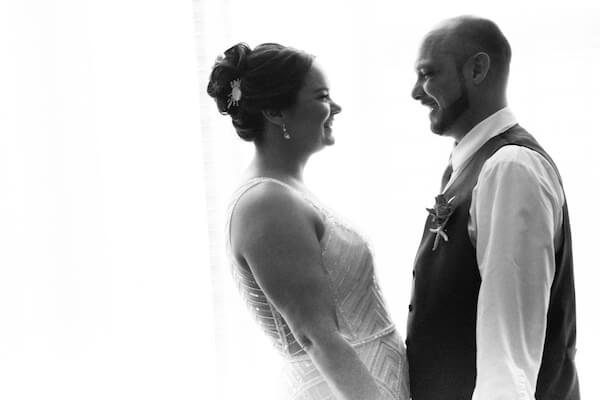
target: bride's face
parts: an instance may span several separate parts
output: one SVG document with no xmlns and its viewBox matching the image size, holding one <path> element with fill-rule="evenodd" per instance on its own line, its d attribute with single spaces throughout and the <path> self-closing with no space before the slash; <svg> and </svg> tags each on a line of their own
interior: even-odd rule
<svg viewBox="0 0 600 400">
<path fill-rule="evenodd" d="M 314 63 L 307 74 L 304 84 L 297 96 L 295 105 L 283 112 L 286 127 L 295 145 L 307 150 L 316 151 L 335 142 L 332 126 L 335 115 L 341 112 L 341 107 L 331 99 L 328 83 L 321 67 Z"/>
</svg>

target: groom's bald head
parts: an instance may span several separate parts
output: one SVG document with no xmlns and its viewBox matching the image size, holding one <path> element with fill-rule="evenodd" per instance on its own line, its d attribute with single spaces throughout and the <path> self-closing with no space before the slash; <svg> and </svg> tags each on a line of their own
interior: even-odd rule
<svg viewBox="0 0 600 400">
<path fill-rule="evenodd" d="M 493 113 L 507 106 L 506 92 L 511 54 L 510 45 L 496 24 L 489 20 L 471 16 L 461 16 L 444 21 L 427 34 L 421 45 L 415 66 L 417 74 L 417 80 L 411 94 L 414 99 L 431 108 L 430 119 L 432 131 L 441 135 L 451 136 L 459 140 L 475 125 Z"/>
<path fill-rule="evenodd" d="M 505 36 L 494 22 L 483 18 L 472 16 L 459 16 L 444 21 L 437 25 L 425 38 L 425 42 L 434 41 L 440 50 L 446 53 L 450 53 L 454 56 L 458 69 L 462 68 L 469 58 L 480 52 L 486 53 L 490 59 L 490 78 L 506 84 L 508 76 L 511 57 L 511 48 Z"/>
</svg>

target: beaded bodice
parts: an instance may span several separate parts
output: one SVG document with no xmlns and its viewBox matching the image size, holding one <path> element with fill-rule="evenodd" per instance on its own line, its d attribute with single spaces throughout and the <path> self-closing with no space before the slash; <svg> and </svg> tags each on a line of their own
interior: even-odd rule
<svg viewBox="0 0 600 400">
<path fill-rule="evenodd" d="M 331 290 L 336 306 L 337 318 L 341 333 L 352 345 L 357 346 L 383 336 L 395 329 L 386 309 L 379 287 L 375 278 L 372 254 L 366 242 L 358 233 L 321 205 L 309 193 L 299 193 L 321 214 L 324 224 L 324 231 L 320 242 L 323 267 L 327 273 Z M 263 331 L 269 336 L 277 349 L 287 357 L 295 358 L 305 356 L 305 352 L 293 336 L 287 323 L 273 305 L 268 300 L 249 270 L 235 261 L 231 255 L 232 273 L 239 290 Z M 255 178 L 243 185 L 236 193 L 229 212 L 229 223 L 235 206 L 244 193 L 262 182 L 268 181 L 275 182 L 297 192 L 297 190 L 282 182 L 268 178 Z M 231 253 L 230 244 L 228 239 L 227 250 Z M 229 226 L 227 232 L 229 238 Z"/>
<path fill-rule="evenodd" d="M 337 320 L 340 332 L 353 347 L 359 357 L 373 377 L 385 400 L 405 400 L 409 398 L 408 368 L 405 348 L 391 320 L 375 277 L 372 254 L 365 240 L 354 230 L 324 207 L 308 193 L 301 192 L 285 183 L 269 178 L 255 178 L 240 187 L 234 196 L 227 220 L 227 249 L 230 257 L 233 277 L 243 298 L 263 331 L 288 362 L 283 370 L 288 390 L 288 399 L 299 400 L 334 400 L 336 396 L 311 359 L 293 336 L 287 323 L 263 292 L 249 269 L 239 264 L 233 255 L 229 239 L 232 214 L 239 199 L 253 187 L 267 181 L 274 182 L 298 193 L 317 210 L 323 222 L 324 230 L 320 241 L 322 266 L 326 273 L 330 290 L 335 303 Z"/>
</svg>

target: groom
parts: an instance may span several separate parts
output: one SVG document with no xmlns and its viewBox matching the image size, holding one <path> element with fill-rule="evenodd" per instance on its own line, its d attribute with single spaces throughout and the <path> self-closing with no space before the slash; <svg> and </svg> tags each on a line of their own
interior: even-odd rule
<svg viewBox="0 0 600 400">
<path fill-rule="evenodd" d="M 519 124 L 505 101 L 511 54 L 509 43 L 496 25 L 489 20 L 467 16 L 446 20 L 424 38 L 416 63 L 417 79 L 411 97 L 432 109 L 429 116 L 432 131 L 438 135 L 453 137 L 456 142 L 434 207 L 429 212 L 421 244 L 418 250 L 413 271 L 413 291 L 408 320 L 407 339 L 411 392 L 413 400 L 445 399 L 476 400 L 501 399 L 546 399 L 579 400 L 579 391 L 575 363 L 575 299 L 569 216 L 559 173 L 553 161 L 531 135 Z"/>
</svg>

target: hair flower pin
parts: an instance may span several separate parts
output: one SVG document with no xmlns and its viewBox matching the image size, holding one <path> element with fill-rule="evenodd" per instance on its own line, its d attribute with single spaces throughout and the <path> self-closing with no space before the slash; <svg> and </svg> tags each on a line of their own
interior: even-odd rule
<svg viewBox="0 0 600 400">
<path fill-rule="evenodd" d="M 227 108 L 229 108 L 233 105 L 238 106 L 239 102 L 239 101 L 242 97 L 241 82 L 242 81 L 238 78 L 230 82 L 231 90 L 231 91 L 228 97 Z"/>
<path fill-rule="evenodd" d="M 454 210 L 451 204 L 455 197 L 451 197 L 448 201 L 443 194 L 441 194 L 437 196 L 436 195 L 434 208 L 426 208 L 432 218 L 432 222 L 434 227 L 429 229 L 430 232 L 435 233 L 435 237 L 432 251 L 436 251 L 441 237 L 446 243 L 449 238 L 444 230 L 449 219 Z"/>
</svg>

